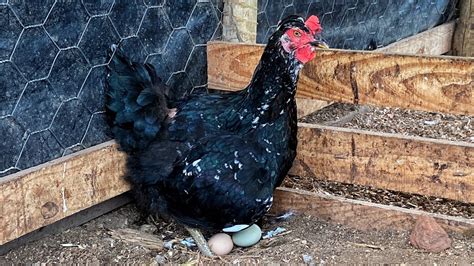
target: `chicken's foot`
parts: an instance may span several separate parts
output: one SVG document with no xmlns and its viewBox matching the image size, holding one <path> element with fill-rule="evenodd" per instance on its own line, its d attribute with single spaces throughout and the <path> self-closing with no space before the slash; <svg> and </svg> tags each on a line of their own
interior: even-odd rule
<svg viewBox="0 0 474 266">
<path fill-rule="evenodd" d="M 203 235 L 199 229 L 193 228 L 186 226 L 185 227 L 186 229 L 191 235 L 195 241 L 196 244 L 203 255 L 210 257 L 214 257 L 214 255 L 210 249 L 208 245 L 206 240 Z"/>
</svg>

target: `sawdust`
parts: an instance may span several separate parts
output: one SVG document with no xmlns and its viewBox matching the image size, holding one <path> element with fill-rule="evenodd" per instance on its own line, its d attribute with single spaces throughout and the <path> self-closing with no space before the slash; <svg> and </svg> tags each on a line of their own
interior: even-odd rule
<svg viewBox="0 0 474 266">
<path fill-rule="evenodd" d="M 427 212 L 436 213 L 454 216 L 459 216 L 471 219 L 474 219 L 474 204 L 470 204 L 458 201 L 430 196 L 406 193 L 376 188 L 353 184 L 347 184 L 331 181 L 319 179 L 312 177 L 289 176 L 285 180 L 283 186 L 289 188 L 298 189 L 315 192 L 318 191 L 323 191 L 330 194 L 347 198 L 377 203 L 381 204 L 425 211 Z"/>
<path fill-rule="evenodd" d="M 356 105 L 344 103 L 335 103 L 300 119 L 300 122 L 323 124 L 321 125 L 335 126 L 373 131 L 389 133 L 395 133 L 410 136 L 415 136 L 456 141 L 464 141 L 474 143 L 474 117 L 466 115 L 458 115 L 418 111 L 398 108 L 386 108 L 362 105 Z"/>
</svg>

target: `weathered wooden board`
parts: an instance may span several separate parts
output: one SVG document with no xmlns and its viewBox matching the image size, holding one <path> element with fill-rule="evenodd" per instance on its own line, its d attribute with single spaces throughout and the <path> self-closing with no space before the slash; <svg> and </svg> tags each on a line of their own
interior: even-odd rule
<svg viewBox="0 0 474 266">
<path fill-rule="evenodd" d="M 392 107 L 399 107 L 427 111 L 474 115 L 474 58 L 416 56 L 412 55 L 399 55 L 371 52 L 336 50 L 321 50 L 313 61 L 309 63 L 304 67 L 300 76 L 297 93 L 297 97 L 330 101 L 336 101 Z M 238 44 L 219 42 L 208 43 L 208 83 L 210 88 L 229 90 L 238 90 L 244 88 L 248 83 L 263 51 L 263 45 Z"/>
<path fill-rule="evenodd" d="M 384 166 L 390 174 L 405 167 L 401 173 L 408 178 L 398 175 L 384 183 L 378 178 L 369 185 L 386 186 L 395 189 L 400 188 L 394 183 L 408 183 L 421 188 L 421 193 L 431 194 L 432 190 L 445 194 L 440 187 L 444 186 L 449 193 L 456 195 L 455 189 L 459 188 L 459 199 L 473 199 L 467 192 L 472 191 L 472 149 L 466 150 L 463 146 L 441 141 L 425 141 L 416 139 L 404 142 L 405 137 L 389 134 L 369 136 L 342 129 L 334 130 L 311 125 L 300 124 L 300 150 L 296 161 L 302 161 L 319 171 L 320 167 L 327 167 L 325 171 L 331 171 L 329 175 L 337 176 L 336 172 L 346 173 L 355 173 L 357 178 L 349 181 L 356 183 L 364 179 L 363 174 L 370 176 L 377 171 L 383 172 Z M 0 242 L 2 244 L 111 198 L 121 194 L 129 190 L 129 186 L 124 180 L 126 158 L 124 154 L 117 150 L 115 142 L 108 142 L 59 159 L 9 176 L 0 180 L 0 227 L 1 231 Z M 355 224 L 367 222 L 366 215 L 371 209 L 354 207 L 350 204 L 331 211 L 337 205 L 323 204 L 321 208 L 328 208 L 325 212 L 315 207 L 318 203 L 306 202 L 309 214 L 343 223 L 344 219 L 336 217 L 344 211 L 349 212 L 347 220 Z M 304 210 L 296 201 L 279 200 L 278 194 L 276 208 L 285 208 L 294 203 L 297 210 Z M 321 143 L 328 150 L 322 155 L 323 163 L 313 160 L 322 151 L 316 150 Z M 388 222 L 380 221 L 381 229 L 387 229 L 398 223 L 392 219 Z M 428 164 L 425 174 L 414 180 L 412 173 L 419 173 L 424 164 Z M 463 224 L 451 223 L 449 218 L 446 223 L 456 228 Z M 439 174 L 431 167 L 437 162 L 439 166 Z M 384 164 L 394 160 L 398 165 Z M 410 185 L 399 187 L 405 190 Z M 334 164 L 334 168 L 330 169 L 329 164 Z M 383 152 L 373 152 L 380 148 Z M 354 172 L 354 164 L 359 168 Z M 299 171 L 296 166 L 292 171 Z M 392 153 L 387 152 L 393 147 Z M 334 217 L 329 214 L 334 212 Z M 452 174 L 455 178 L 446 173 Z"/>
<path fill-rule="evenodd" d="M 257 0 L 225 0 L 222 25 L 222 39 L 225 41 L 238 42 L 255 43 L 257 34 Z"/>
<path fill-rule="evenodd" d="M 125 155 L 117 150 L 117 145 L 111 141 L 47 163 L 0 179 L 0 238 L 0 245 L 45 226 L 121 194 L 129 190 L 129 186 L 122 178 L 125 172 Z M 302 99 L 300 111 L 306 114 L 317 110 L 325 106 L 326 102 Z"/>
<path fill-rule="evenodd" d="M 453 40 L 453 46 L 454 54 L 460 56 L 467 56 L 474 57 L 474 0 L 459 0 L 459 18 L 456 27 L 455 34 Z"/>
<path fill-rule="evenodd" d="M 451 51 L 454 31 L 455 26 L 455 22 L 453 21 L 438 26 L 428 30 L 380 48 L 375 50 L 378 52 L 406 54 L 441 55 Z"/>
<path fill-rule="evenodd" d="M 326 221 L 343 225 L 360 230 L 411 231 L 418 216 L 422 215 L 431 216 L 448 232 L 465 233 L 474 230 L 474 220 L 465 218 L 434 214 L 416 210 L 412 210 L 404 208 L 354 200 L 318 193 L 297 190 L 286 188 L 278 188 L 275 193 L 273 206 L 270 212 L 277 213 L 281 213 L 290 210 L 300 213 L 313 216 Z"/>
<path fill-rule="evenodd" d="M 131 202 L 132 198 L 128 192 L 104 201 L 66 217 L 58 221 L 52 223 L 33 231 L 13 240 L 1 245 L 0 246 L 0 256 L 1 256 L 12 250 L 24 245 L 38 240 L 52 234 L 57 234 L 69 229 L 79 226 L 86 223 L 111 211 L 121 207 Z"/>
<path fill-rule="evenodd" d="M 381 133 L 359 130 L 300 123 L 299 125 L 298 138 L 299 142 L 296 161 L 290 173 L 296 175 L 315 177 L 338 182 L 357 184 L 391 190 L 446 198 L 474 204 L 474 144 L 463 142 L 457 142 L 407 136 L 396 134 Z"/>
<path fill-rule="evenodd" d="M 42 227 L 121 194 L 130 188 L 123 178 L 125 171 L 125 155 L 117 150 L 113 142 L 108 142 L 24 171 L 19 172 L 13 175 L 0 179 L 0 245 Z"/>
<path fill-rule="evenodd" d="M 313 113 L 331 104 L 331 102 L 316 100 L 314 99 L 296 98 L 297 110 L 297 114 L 298 118 L 300 118 L 312 113 Z"/>
</svg>

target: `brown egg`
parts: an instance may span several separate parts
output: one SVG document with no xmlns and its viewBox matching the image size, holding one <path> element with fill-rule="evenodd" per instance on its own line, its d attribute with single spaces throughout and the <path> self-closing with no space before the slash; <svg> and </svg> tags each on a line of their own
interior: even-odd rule
<svg viewBox="0 0 474 266">
<path fill-rule="evenodd" d="M 214 235 L 208 240 L 208 244 L 212 252 L 216 255 L 225 255 L 231 252 L 233 248 L 233 243 L 232 238 L 228 235 L 224 233 L 219 233 Z"/>
</svg>

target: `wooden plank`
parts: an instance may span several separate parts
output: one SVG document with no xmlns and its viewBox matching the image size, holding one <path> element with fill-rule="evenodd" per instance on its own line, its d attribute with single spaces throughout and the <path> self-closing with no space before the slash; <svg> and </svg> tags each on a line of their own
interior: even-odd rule
<svg viewBox="0 0 474 266">
<path fill-rule="evenodd" d="M 41 165 L 0 179 L 0 228 L 1 232 L 0 239 L 0 245 L 17 238 L 30 232 L 121 194 L 129 190 L 129 186 L 123 178 L 125 171 L 125 154 L 118 152 L 113 142 L 107 142 L 102 144 Z"/>
<path fill-rule="evenodd" d="M 440 55 L 445 54 L 451 51 L 455 24 L 456 23 L 453 21 L 438 26 L 428 30 L 380 48 L 375 51 L 390 53 L 413 54 L 436 55 Z"/>
<path fill-rule="evenodd" d="M 473 144 L 459 143 L 380 133 L 373 133 L 355 130 L 300 124 L 299 138 L 300 142 L 296 166 L 292 170 L 293 174 L 307 174 L 308 166 L 312 169 L 312 174 L 332 180 L 373 186 L 405 192 L 437 196 L 473 203 L 472 191 L 474 187 L 473 168 Z M 128 190 L 128 186 L 123 180 L 125 155 L 117 151 L 113 143 L 109 142 L 19 173 L 3 178 L 0 183 L 1 195 L 0 201 L 10 203 L 1 205 L 0 227 L 2 233 L 1 244 L 6 242 Z M 303 163 L 307 167 L 298 169 Z"/>
<path fill-rule="evenodd" d="M 257 0 L 226 0 L 224 4 L 223 21 L 222 20 L 223 28 L 223 34 L 222 38 L 224 41 L 237 42 L 254 43 L 256 42 L 257 28 Z"/>
<path fill-rule="evenodd" d="M 273 206 L 270 212 L 277 213 L 281 213 L 290 210 L 295 212 L 313 216 L 326 221 L 343 225 L 360 230 L 410 231 L 412 230 L 416 220 L 420 215 L 431 216 L 448 232 L 466 233 L 474 231 L 474 220 L 460 217 L 455 217 L 438 214 L 434 214 L 421 211 L 355 200 L 319 193 L 303 191 L 286 188 L 278 188 L 275 193 Z"/>
<path fill-rule="evenodd" d="M 427 111 L 474 115 L 474 58 L 444 57 L 405 55 L 396 55 L 372 52 L 336 50 L 319 51 L 315 59 L 303 68 L 298 85 L 297 97 L 322 100 L 405 108 Z M 218 42 L 208 43 L 208 83 L 211 88 L 230 90 L 239 90 L 245 87 L 248 83 L 263 51 L 263 45 L 237 44 Z"/>
<path fill-rule="evenodd" d="M 79 212 L 89 207 L 121 194 L 129 190 L 129 186 L 124 180 L 126 156 L 118 151 L 114 142 L 108 142 L 1 179 L 0 184 L 0 202 L 7 203 L 0 205 L 0 241 L 1 245 L 21 236 Z M 409 176 L 411 172 L 419 173 L 424 163 L 438 163 L 439 173 L 427 166 L 425 175 L 440 174 L 435 178 L 414 180 L 422 188 L 432 180 L 436 181 L 420 191 L 427 194 L 443 186 L 451 193 L 458 187 L 460 198 L 473 199 L 467 192 L 472 191 L 472 157 L 472 144 L 468 151 L 463 145 L 450 142 L 420 139 L 403 142 L 406 137 L 390 134 L 373 133 L 370 137 L 344 129 L 339 129 L 340 133 L 316 126 L 301 125 L 299 136 L 300 149 L 297 161 L 303 161 L 318 171 L 318 162 L 310 161 L 321 152 L 316 147 L 320 144 L 327 148 L 326 164 L 335 164 L 334 169 L 329 171 L 345 173 L 352 171 L 357 174 L 354 184 L 363 179 L 363 174 L 370 175 L 380 170 L 382 174 L 384 169 L 391 173 L 393 169 L 404 169 L 403 173 Z M 350 219 L 355 223 L 366 215 L 364 210 L 353 214 Z M 389 179 L 388 184 L 406 182 L 410 180 L 396 176 L 394 180 Z M 347 158 L 353 159 L 356 165 L 361 167 L 353 171 L 352 162 L 347 162 Z M 446 173 L 453 173 L 458 183 Z M 386 164 L 391 161 L 395 161 L 397 165 Z M 377 178 L 371 185 L 381 181 Z M 352 156 L 352 146 L 354 151 L 357 156 Z M 369 143 L 364 146 L 358 146 L 362 143 Z M 399 168 L 407 165 L 412 168 Z M 363 138 L 372 139 L 371 143 Z M 402 146 L 401 152 L 396 150 Z M 337 137 L 330 137 L 334 133 Z M 388 153 L 392 146 L 392 153 Z M 448 166 L 443 166 L 446 161 Z M 294 208 L 300 208 L 297 204 Z"/>
<path fill-rule="evenodd" d="M 474 57 L 474 0 L 460 0 L 459 3 L 460 16 L 456 27 L 455 34 L 453 40 L 453 51 L 455 55 L 462 56 L 467 56 Z"/>
<path fill-rule="evenodd" d="M 297 108 L 297 114 L 298 118 L 300 118 L 312 113 L 313 113 L 331 104 L 331 102 L 311 99 L 300 98 L 296 98 Z"/>
<path fill-rule="evenodd" d="M 290 173 L 294 175 L 307 176 L 345 183 L 350 183 L 403 192 L 446 198 L 474 204 L 474 144 L 463 142 L 457 142 L 384 133 L 300 123 L 299 125 L 298 138 L 299 142 L 296 161 Z"/>
<path fill-rule="evenodd" d="M 123 206 L 131 202 L 132 198 L 126 193 L 105 201 L 86 209 L 41 228 L 26 234 L 7 243 L 0 246 L 0 257 L 11 250 L 31 242 L 35 241 L 52 234 L 56 234 L 71 228 L 79 226 L 92 220 L 113 210 Z"/>
</svg>

